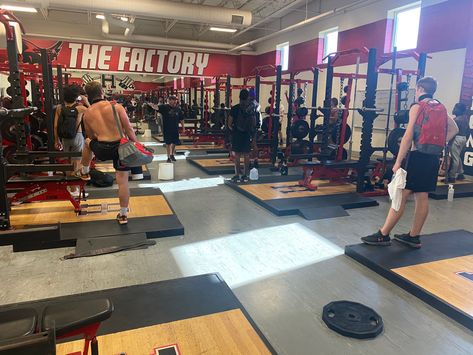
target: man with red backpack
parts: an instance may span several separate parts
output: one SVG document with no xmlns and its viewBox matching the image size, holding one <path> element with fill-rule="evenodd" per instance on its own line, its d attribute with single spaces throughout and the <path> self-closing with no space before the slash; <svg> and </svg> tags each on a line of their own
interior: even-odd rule
<svg viewBox="0 0 473 355">
<path fill-rule="evenodd" d="M 405 133 L 402 139 L 399 152 L 393 168 L 395 174 L 400 168 L 407 155 L 407 160 L 405 166 L 407 172 L 406 185 L 402 193 L 401 205 L 399 210 L 390 209 L 384 225 L 374 234 L 361 238 L 365 244 L 381 246 L 391 245 L 391 239 L 389 234 L 403 215 L 408 197 L 413 193 L 415 197 L 415 209 L 414 218 L 411 229 L 408 233 L 393 236 L 395 240 L 414 248 L 420 248 L 421 244 L 419 236 L 429 211 L 428 200 L 428 193 L 436 189 L 441 154 L 446 145 L 458 132 L 457 124 L 449 117 L 445 106 L 433 98 L 437 88 L 437 81 L 431 77 L 425 77 L 418 81 L 416 89 L 416 103 L 411 108 L 409 114 L 409 122 Z"/>
</svg>

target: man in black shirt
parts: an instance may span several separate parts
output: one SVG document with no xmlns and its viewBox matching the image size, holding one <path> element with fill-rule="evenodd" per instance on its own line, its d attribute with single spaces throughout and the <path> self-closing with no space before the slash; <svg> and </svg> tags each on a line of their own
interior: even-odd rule
<svg viewBox="0 0 473 355">
<path fill-rule="evenodd" d="M 455 138 L 451 142 L 451 149 L 450 147 L 452 161 L 451 166 L 449 172 L 449 177 L 448 181 L 453 183 L 457 180 L 465 180 L 463 166 L 461 155 L 466 146 L 467 138 L 469 135 L 470 130 L 469 127 L 469 118 L 467 114 L 467 109 L 465 104 L 461 103 L 457 103 L 453 110 L 454 120 L 458 127 L 459 131 Z"/>
<path fill-rule="evenodd" d="M 176 96 L 169 96 L 168 100 L 168 104 L 159 105 L 157 111 L 162 115 L 163 127 L 163 131 L 164 141 L 166 145 L 167 155 L 168 157 L 167 162 L 169 163 L 173 161 L 176 161 L 175 156 L 176 145 L 180 145 L 179 134 L 179 122 L 184 120 L 184 115 L 182 110 L 179 106 L 179 104 Z"/>
<path fill-rule="evenodd" d="M 248 182 L 249 165 L 249 161 L 252 143 L 255 139 L 256 129 L 256 108 L 254 104 L 250 99 L 248 90 L 244 89 L 239 92 L 240 103 L 232 107 L 230 112 L 230 116 L 228 120 L 228 126 L 232 133 L 232 151 L 234 152 L 235 176 L 231 179 L 235 182 Z M 241 169 L 240 164 L 241 154 L 244 158 L 244 173 L 240 180 Z"/>
</svg>

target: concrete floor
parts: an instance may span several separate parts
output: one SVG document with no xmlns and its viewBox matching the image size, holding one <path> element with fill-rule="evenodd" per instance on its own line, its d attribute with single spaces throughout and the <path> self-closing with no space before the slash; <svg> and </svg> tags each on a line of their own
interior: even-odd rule
<svg viewBox="0 0 473 355">
<path fill-rule="evenodd" d="M 473 354 L 473 332 L 464 328 L 408 293 L 342 254 L 344 245 L 359 242 L 359 237 L 375 231 L 384 218 L 389 206 L 386 198 L 379 198 L 380 206 L 349 211 L 350 216 L 335 219 L 307 221 L 299 217 L 277 217 L 229 188 L 222 185 L 223 179 L 206 175 L 183 160 L 179 160 L 175 165 L 176 182 L 156 184 L 158 162 L 164 157 L 158 157 L 150 167 L 153 181 L 136 186 L 160 186 L 185 227 L 185 236 L 159 239 L 157 245 L 152 248 L 89 258 L 61 261 L 61 257 L 73 251 L 69 248 L 12 254 L 10 247 L 0 247 L 0 303 L 4 304 L 151 282 L 210 272 L 220 272 L 279 354 L 417 354 Z M 328 329 L 321 320 L 322 307 L 331 301 L 344 299 L 356 301 L 372 307 L 382 315 L 385 323 L 385 332 L 374 340 L 360 341 L 342 337 Z M 431 212 L 424 233 L 461 229 L 473 230 L 471 219 L 472 198 L 463 198 L 450 203 L 443 201 L 431 201 Z M 396 231 L 408 231 L 412 206 L 410 202 L 405 219 Z"/>
</svg>

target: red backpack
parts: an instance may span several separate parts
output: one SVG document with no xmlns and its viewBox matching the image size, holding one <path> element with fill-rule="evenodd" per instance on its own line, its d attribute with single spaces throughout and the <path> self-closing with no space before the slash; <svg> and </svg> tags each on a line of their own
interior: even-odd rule
<svg viewBox="0 0 473 355">
<path fill-rule="evenodd" d="M 416 148 L 418 151 L 426 154 L 437 155 L 441 154 L 446 144 L 446 140 L 448 121 L 448 114 L 445 106 L 436 100 L 425 101 L 419 102 L 419 113 L 415 123 L 414 140 Z"/>
</svg>

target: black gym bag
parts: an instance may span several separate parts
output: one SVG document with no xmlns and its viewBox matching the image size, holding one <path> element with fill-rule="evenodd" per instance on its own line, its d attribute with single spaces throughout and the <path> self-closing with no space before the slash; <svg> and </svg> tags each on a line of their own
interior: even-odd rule
<svg viewBox="0 0 473 355">
<path fill-rule="evenodd" d="M 102 172 L 95 169 L 91 169 L 89 174 L 91 178 L 90 182 L 93 186 L 98 187 L 109 187 L 113 186 L 114 180 L 113 176 L 110 175 Z"/>
</svg>

